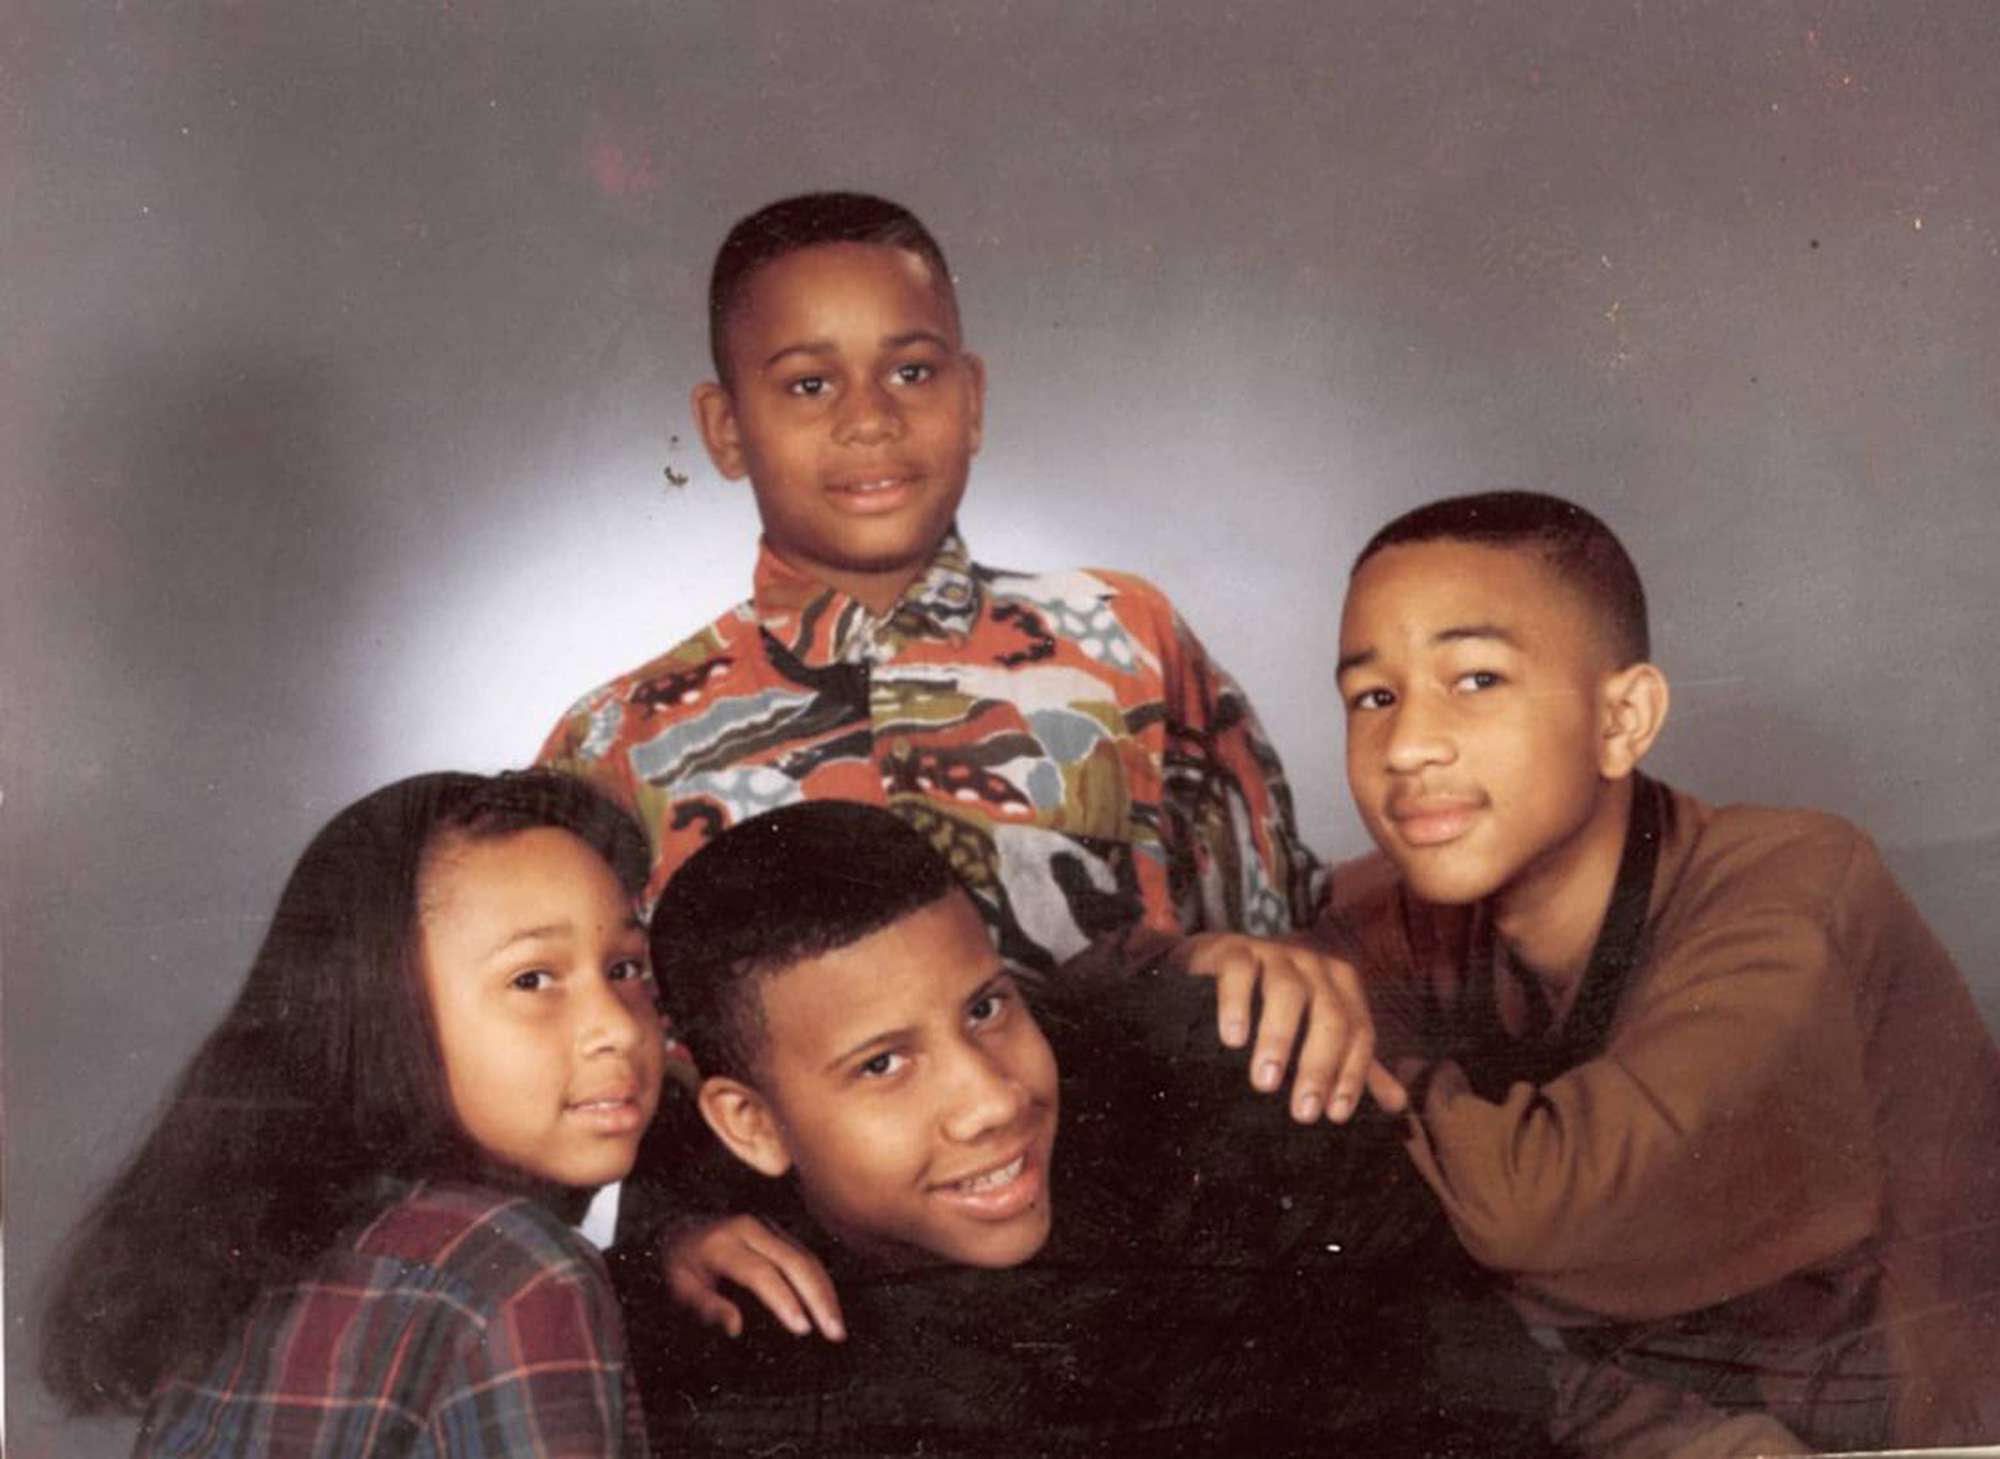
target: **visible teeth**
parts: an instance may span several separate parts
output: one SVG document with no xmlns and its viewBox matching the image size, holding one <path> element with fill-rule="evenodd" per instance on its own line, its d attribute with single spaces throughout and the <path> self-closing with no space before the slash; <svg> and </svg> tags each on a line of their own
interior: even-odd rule
<svg viewBox="0 0 2000 1459">
<path fill-rule="evenodd" d="M 1025 1154 L 1005 1166 L 982 1176 L 959 1183 L 959 1188 L 967 1192 L 978 1192 L 995 1188 L 1009 1183 L 1021 1174 L 1025 1162 Z"/>
</svg>

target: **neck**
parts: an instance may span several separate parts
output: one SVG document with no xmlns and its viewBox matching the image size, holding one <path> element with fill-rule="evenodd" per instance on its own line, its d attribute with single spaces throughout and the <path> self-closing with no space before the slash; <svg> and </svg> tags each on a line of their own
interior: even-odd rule
<svg viewBox="0 0 2000 1459">
<path fill-rule="evenodd" d="M 825 582 L 862 604 L 878 617 L 887 613 L 921 574 L 920 568 L 883 574 L 849 573 L 843 572 L 818 574 Z"/>
<path fill-rule="evenodd" d="M 1586 969 L 1616 883 L 1632 808 L 1634 781 L 1630 776 L 1604 784 L 1588 817 L 1576 832 L 1525 870 L 1494 898 L 1494 928 L 1515 962 L 1555 987 L 1573 986 Z"/>
<path fill-rule="evenodd" d="M 771 552 L 796 572 L 857 601 L 878 617 L 888 612 L 911 584 L 921 576 L 929 564 L 927 559 L 916 564 L 877 571 L 844 568 L 800 557 L 769 542 L 765 542 Z"/>
</svg>

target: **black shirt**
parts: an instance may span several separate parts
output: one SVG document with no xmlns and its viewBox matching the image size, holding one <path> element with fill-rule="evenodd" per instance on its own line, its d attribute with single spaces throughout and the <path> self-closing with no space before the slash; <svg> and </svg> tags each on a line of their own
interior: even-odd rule
<svg viewBox="0 0 2000 1459">
<path fill-rule="evenodd" d="M 1012 1270 L 940 1267 L 885 1274 L 828 1239 L 799 1207 L 787 1181 L 736 1181 L 733 1199 L 793 1234 L 826 1263 L 839 1291 L 850 1337 L 842 1345 L 790 1335 L 747 1294 L 742 1339 L 699 1327 L 671 1306 L 650 1250 L 615 1261 L 655 1451 L 664 1454 L 938 1455 L 1347 1453 L 1374 1456 L 1539 1453 L 1548 1399 L 1539 1355 L 1509 1308 L 1481 1288 L 1396 1140 L 1396 1122 L 1367 1107 L 1345 1127 L 1293 1125 L 1283 1098 L 1250 1091 L 1246 1055 L 1218 1045 L 1211 984 L 1179 973 L 1110 971 L 1057 978 L 1031 996 L 1062 1070 L 1060 1125 L 1052 1174 L 1054 1231 L 1039 1256 Z"/>
</svg>

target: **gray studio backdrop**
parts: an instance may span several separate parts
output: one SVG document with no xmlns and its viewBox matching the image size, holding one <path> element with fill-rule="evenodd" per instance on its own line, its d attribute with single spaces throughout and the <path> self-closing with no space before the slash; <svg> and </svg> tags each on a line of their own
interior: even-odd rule
<svg viewBox="0 0 2000 1459">
<path fill-rule="evenodd" d="M 1988 3 L 1092 4 L 1018 3 L 67 3 L 0 5 L 0 461 L 0 797 L 4 881 L 6 1441 L 20 1459 L 123 1452 L 125 1425 L 58 1425 L 33 1378 L 32 1300 L 86 1194 L 128 1150 L 166 1082 L 232 994 L 292 857 L 339 804 L 406 771 L 523 762 L 570 697 L 681 635 L 745 592 L 755 529 L 747 491 L 717 479 L 695 443 L 684 401 L 703 369 L 702 288 L 711 251 L 732 218 L 789 190 L 857 185 L 906 199 L 943 237 L 991 383 L 988 435 L 963 520 L 976 552 L 1003 565 L 1119 565 L 1159 579 L 1250 691 L 1290 768 L 1308 835 L 1329 856 L 1361 848 L 1340 780 L 1333 630 L 1345 563 L 1374 525 L 1428 495 L 1505 483 L 1548 487 L 1590 503 L 1626 535 L 1651 583 L 1660 655 L 1679 691 L 1659 766 L 1714 797 L 1822 804 L 1865 822 L 1999 1015 L 2000 779 L 1994 768 L 2000 542 L 2000 7 Z"/>
</svg>

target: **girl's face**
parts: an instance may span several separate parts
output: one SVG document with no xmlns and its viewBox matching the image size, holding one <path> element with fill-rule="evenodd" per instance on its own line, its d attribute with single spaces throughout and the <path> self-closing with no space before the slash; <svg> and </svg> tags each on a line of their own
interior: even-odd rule
<svg viewBox="0 0 2000 1459">
<path fill-rule="evenodd" d="M 542 827 L 491 838 L 453 838 L 432 849 L 419 881 L 421 967 L 434 1012 L 452 1106 L 462 1127 L 491 1158 L 531 1176 L 577 1189 L 621 1180 L 629 1171 L 658 1100 L 665 1053 L 643 929 L 610 867 L 587 844 L 567 831 Z"/>
</svg>

